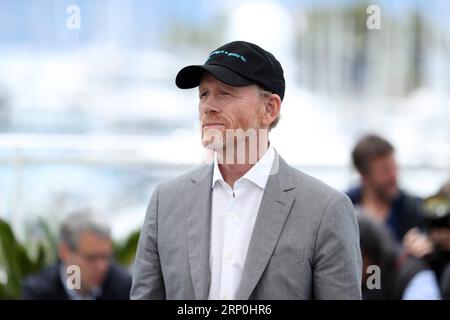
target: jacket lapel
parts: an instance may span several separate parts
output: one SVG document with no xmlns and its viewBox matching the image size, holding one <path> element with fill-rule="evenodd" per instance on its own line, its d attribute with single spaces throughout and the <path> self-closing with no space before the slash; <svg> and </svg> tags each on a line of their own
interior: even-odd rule
<svg viewBox="0 0 450 320">
<path fill-rule="evenodd" d="M 210 284 L 210 268 L 209 264 L 210 250 L 211 199 L 212 165 L 205 168 L 200 174 L 191 178 L 192 183 L 184 194 L 185 208 L 185 217 L 186 229 L 188 252 L 191 274 L 195 296 L 196 299 L 205 300 L 208 296 L 208 292 Z"/>
<path fill-rule="evenodd" d="M 294 201 L 294 197 L 289 195 L 288 191 L 296 188 L 289 173 L 290 167 L 276 154 L 274 161 L 274 166 L 278 166 L 278 172 L 270 176 L 267 183 L 261 203 L 250 242 L 237 299 L 248 299 L 256 286 L 273 252 Z"/>
</svg>

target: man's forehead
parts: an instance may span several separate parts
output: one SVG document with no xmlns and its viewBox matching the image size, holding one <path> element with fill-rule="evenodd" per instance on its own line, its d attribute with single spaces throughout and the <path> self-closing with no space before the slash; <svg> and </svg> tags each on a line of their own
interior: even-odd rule
<svg viewBox="0 0 450 320">
<path fill-rule="evenodd" d="M 206 71 L 205 71 L 202 77 L 199 85 L 199 89 L 208 85 L 212 84 L 217 85 L 220 87 L 229 89 L 234 90 L 238 90 L 242 88 L 254 86 L 256 85 L 252 84 L 248 86 L 232 86 L 225 83 L 218 79 L 210 73 Z"/>
<path fill-rule="evenodd" d="M 217 84 L 221 86 L 225 86 L 233 88 L 230 86 L 221 81 L 214 76 L 210 73 L 206 71 L 202 75 L 199 86 L 203 86 L 207 84 L 213 84 L 211 83 Z"/>
<path fill-rule="evenodd" d="M 101 242 L 110 241 L 112 240 L 108 237 L 103 235 L 101 235 L 91 230 L 85 230 L 81 232 L 80 232 L 78 236 L 78 242 L 79 244 L 84 243 Z"/>
</svg>

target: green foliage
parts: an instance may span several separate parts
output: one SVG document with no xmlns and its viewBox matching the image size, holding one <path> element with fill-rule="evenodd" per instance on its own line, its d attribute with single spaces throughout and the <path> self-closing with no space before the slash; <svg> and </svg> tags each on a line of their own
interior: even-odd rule
<svg viewBox="0 0 450 320">
<path fill-rule="evenodd" d="M 38 271 L 44 267 L 45 263 L 45 250 L 43 246 L 38 246 L 37 250 L 37 254 L 35 258 L 31 258 L 24 245 L 18 242 L 9 224 L 0 219 L 0 268 L 6 275 L 6 283 L 0 283 L 0 299 L 16 299 L 20 297 L 21 280 L 27 275 Z"/>
<path fill-rule="evenodd" d="M 123 242 L 118 243 L 114 243 L 114 253 L 116 261 L 123 266 L 126 267 L 130 266 L 134 260 L 139 239 L 140 234 L 140 230 L 136 230 L 129 235 Z"/>
</svg>

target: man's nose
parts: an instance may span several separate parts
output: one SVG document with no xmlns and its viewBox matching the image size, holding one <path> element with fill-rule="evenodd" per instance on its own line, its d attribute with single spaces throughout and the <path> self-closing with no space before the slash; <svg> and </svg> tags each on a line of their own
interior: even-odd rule
<svg viewBox="0 0 450 320">
<path fill-rule="evenodd" d="M 389 172 L 390 179 L 396 179 L 397 175 L 397 167 L 393 167 Z"/>
<path fill-rule="evenodd" d="M 209 98 L 208 96 L 208 99 L 200 102 L 200 112 L 203 114 L 218 113 L 220 112 L 220 108 L 219 106 L 213 98 Z"/>
<path fill-rule="evenodd" d="M 396 171 L 392 171 L 390 172 L 389 172 L 388 176 L 388 180 L 390 184 L 394 185 L 395 184 L 396 186 L 397 182 L 397 176 Z"/>
</svg>

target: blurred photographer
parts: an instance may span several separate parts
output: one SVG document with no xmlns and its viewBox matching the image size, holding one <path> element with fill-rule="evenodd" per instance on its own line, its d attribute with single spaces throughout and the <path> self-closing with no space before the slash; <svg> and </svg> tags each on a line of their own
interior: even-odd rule
<svg viewBox="0 0 450 320">
<path fill-rule="evenodd" d="M 450 180 L 440 189 L 438 193 L 424 200 L 424 214 L 425 220 L 423 226 L 424 232 L 416 228 L 412 229 L 405 235 L 403 243 L 408 254 L 414 257 L 425 259 L 433 268 L 439 280 L 444 299 L 450 299 Z"/>
<path fill-rule="evenodd" d="M 366 214 L 361 206 L 357 206 L 355 209 L 360 232 L 360 245 L 363 262 L 363 268 L 362 291 L 364 300 L 437 300 L 441 298 L 439 286 L 434 273 L 423 259 L 419 259 L 408 255 L 395 239 L 392 234 L 383 223 Z M 380 272 L 379 287 L 370 287 L 368 283 L 371 282 L 370 266 L 377 266 Z"/>
</svg>

